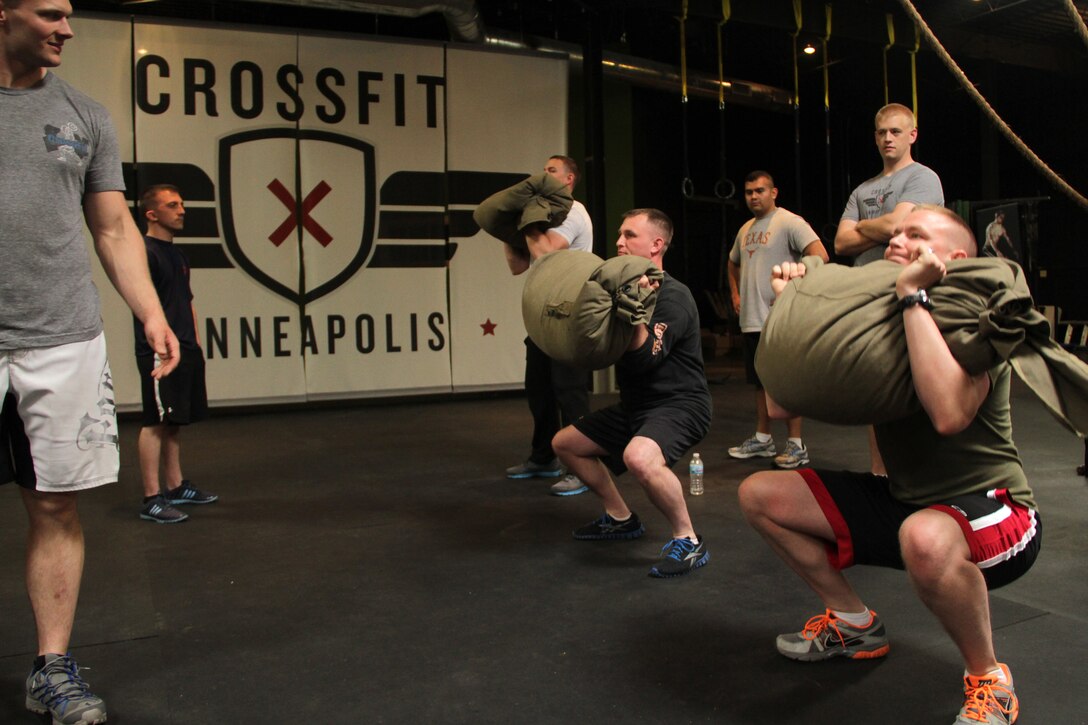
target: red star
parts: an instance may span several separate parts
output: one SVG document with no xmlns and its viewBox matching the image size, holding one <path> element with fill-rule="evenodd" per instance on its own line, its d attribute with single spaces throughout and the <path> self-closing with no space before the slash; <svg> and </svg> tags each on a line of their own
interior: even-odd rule
<svg viewBox="0 0 1088 725">
<path fill-rule="evenodd" d="M 497 323 L 492 323 L 489 318 L 485 322 L 480 325 L 483 330 L 483 335 L 495 335 L 494 331 L 497 326 Z"/>
</svg>

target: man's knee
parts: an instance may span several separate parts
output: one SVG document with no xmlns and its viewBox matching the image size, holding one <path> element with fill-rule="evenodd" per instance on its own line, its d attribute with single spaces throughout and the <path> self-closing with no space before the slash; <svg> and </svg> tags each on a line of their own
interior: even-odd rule
<svg viewBox="0 0 1088 725">
<path fill-rule="evenodd" d="M 32 528 L 39 525 L 67 525 L 78 524 L 77 493 L 55 493 L 35 491 L 22 489 L 24 502 Z"/>
<path fill-rule="evenodd" d="M 927 509 L 911 515 L 902 524 L 899 531 L 899 541 L 902 558 L 908 570 L 917 577 L 924 578 L 937 577 L 950 566 L 970 559 L 970 548 L 957 522 L 948 513 Z"/>
<path fill-rule="evenodd" d="M 623 457 L 624 465 L 639 480 L 645 479 L 651 471 L 664 467 L 666 463 L 663 453 L 657 443 L 649 438 L 637 436 L 628 443 L 624 450 Z"/>
</svg>

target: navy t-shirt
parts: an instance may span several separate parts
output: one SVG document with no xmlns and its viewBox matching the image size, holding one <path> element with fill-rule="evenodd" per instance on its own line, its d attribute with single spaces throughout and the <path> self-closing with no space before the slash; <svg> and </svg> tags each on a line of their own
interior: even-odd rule
<svg viewBox="0 0 1088 725">
<path fill-rule="evenodd" d="M 151 278 L 163 308 L 167 321 L 183 348 L 198 349 L 192 306 L 193 297 L 190 286 L 190 267 L 184 253 L 173 244 L 150 236 L 144 236 Z M 134 317 L 135 349 L 137 355 L 152 355 L 153 351 L 146 341 L 142 324 Z"/>
</svg>

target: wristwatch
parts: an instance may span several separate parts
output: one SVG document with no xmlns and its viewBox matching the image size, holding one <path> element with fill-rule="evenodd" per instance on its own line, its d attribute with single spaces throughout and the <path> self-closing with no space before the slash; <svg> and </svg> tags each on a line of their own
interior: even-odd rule
<svg viewBox="0 0 1088 725">
<path fill-rule="evenodd" d="M 933 310 L 934 306 L 932 301 L 924 288 L 919 290 L 912 294 L 906 295 L 898 300 L 898 308 L 901 312 L 912 306 L 919 305 L 928 310 Z"/>
</svg>

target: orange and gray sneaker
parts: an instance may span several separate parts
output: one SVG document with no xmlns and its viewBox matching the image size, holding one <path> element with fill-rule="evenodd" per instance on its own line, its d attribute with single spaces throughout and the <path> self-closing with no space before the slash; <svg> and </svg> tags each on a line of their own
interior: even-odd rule
<svg viewBox="0 0 1088 725">
<path fill-rule="evenodd" d="M 1019 713 L 1019 703 L 1014 691 L 1012 676 L 1007 666 L 999 663 L 1008 684 L 998 681 L 994 676 L 975 676 L 968 674 L 964 677 L 965 702 L 954 725 L 977 725 L 981 723 L 988 725 L 1010 725 L 1016 721 Z"/>
<path fill-rule="evenodd" d="M 782 634 L 777 637 L 776 645 L 779 653 L 791 659 L 808 662 L 820 661 L 840 656 L 856 659 L 870 659 L 883 657 L 890 649 L 883 624 L 878 619 L 876 613 L 870 610 L 871 622 L 865 627 L 855 627 L 838 618 L 829 609 L 823 614 L 810 618 L 801 632 Z"/>
</svg>

